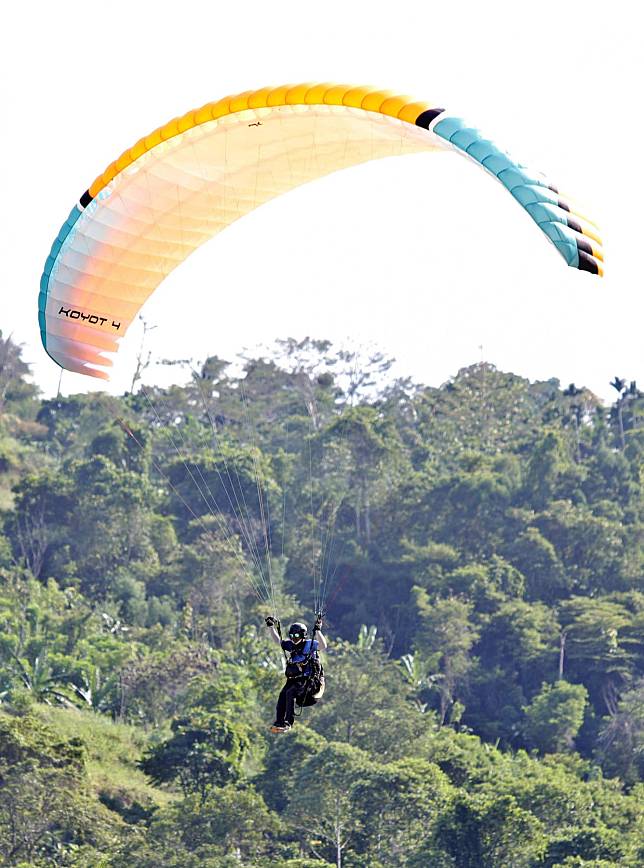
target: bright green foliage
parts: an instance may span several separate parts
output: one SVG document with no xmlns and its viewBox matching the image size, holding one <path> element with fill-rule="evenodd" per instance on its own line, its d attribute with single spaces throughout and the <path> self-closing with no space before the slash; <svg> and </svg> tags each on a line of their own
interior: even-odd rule
<svg viewBox="0 0 644 868">
<path fill-rule="evenodd" d="M 87 600 L 72 588 L 61 590 L 54 580 L 50 580 L 46 587 L 23 572 L 0 573 L 3 580 L 0 599 L 0 678 L 5 696 L 10 698 L 26 690 L 33 699 L 51 704 L 74 705 L 105 711 L 125 710 L 125 696 L 119 694 L 117 675 L 137 650 L 137 645 L 128 638 L 125 626 L 106 612 L 94 612 Z"/>
<path fill-rule="evenodd" d="M 568 500 L 554 500 L 534 519 L 537 527 L 551 543 L 558 554 L 569 581 L 569 587 L 594 593 L 601 587 L 611 590 L 620 588 L 622 581 L 621 575 L 624 565 L 624 529 L 621 522 L 610 517 L 595 514 L 586 506 L 579 505 Z"/>
<path fill-rule="evenodd" d="M 256 736 L 250 711 L 252 698 L 245 695 L 245 690 L 252 690 L 252 683 L 243 672 L 236 673 L 230 666 L 217 673 L 213 682 L 196 679 L 185 701 L 184 715 L 173 720 L 171 737 L 151 748 L 140 765 L 156 784 L 162 784 L 177 781 L 185 795 L 197 794 L 204 800 L 211 786 L 224 786 L 239 779 L 243 775 L 246 762 L 252 752 Z"/>
<path fill-rule="evenodd" d="M 274 740 L 269 744 L 264 771 L 257 781 L 268 806 L 280 814 L 284 814 L 293 790 L 288 782 L 293 781 L 298 774 L 302 764 L 319 752 L 325 743 L 325 739 L 305 725 L 297 725 L 287 738 Z"/>
<path fill-rule="evenodd" d="M 399 667 L 384 653 L 381 643 L 376 640 L 372 645 L 368 640 L 353 646 L 343 642 L 334 652 L 327 679 L 328 697 L 314 713 L 316 729 L 332 741 L 342 741 L 377 754 L 384 760 L 395 760 L 405 755 L 407 745 L 416 741 L 433 723 L 433 718 L 420 715 L 409 701 L 414 692 L 400 677 Z M 365 630 L 362 635 L 364 641 L 367 635 Z"/>
<path fill-rule="evenodd" d="M 533 600 L 541 599 L 552 603 L 566 593 L 570 586 L 570 582 L 563 565 L 559 559 L 556 548 L 548 539 L 544 537 L 536 527 L 527 527 L 519 536 L 509 551 L 511 555 L 513 562 L 525 577 L 527 596 Z"/>
<path fill-rule="evenodd" d="M 582 724 L 588 695 L 583 685 L 570 684 L 564 681 L 559 681 L 554 685 L 544 684 L 540 692 L 525 709 L 526 721 L 524 727 L 528 742 L 543 753 L 554 753 L 573 748 L 575 738 Z"/>
<path fill-rule="evenodd" d="M 417 646 L 426 662 L 428 674 L 439 696 L 439 718 L 440 726 L 444 724 L 458 697 L 463 695 L 465 681 L 472 664 L 470 652 L 478 636 L 470 621 L 471 609 L 470 605 L 456 598 L 438 600 L 431 606 L 427 593 L 422 589 L 416 588 L 416 600 L 422 625 L 417 636 Z"/>
<path fill-rule="evenodd" d="M 5 337 L 0 329 L 0 416 L 6 413 L 16 414 L 21 417 L 30 417 L 34 411 L 36 403 L 35 399 L 39 390 L 28 380 L 29 367 L 21 357 L 21 346 L 16 343 L 11 334 Z"/>
<path fill-rule="evenodd" d="M 50 706 L 37 705 L 32 707 L 32 713 L 54 733 L 59 741 L 76 743 L 82 745 L 88 788 L 102 804 L 130 823 L 147 819 L 156 808 L 166 805 L 173 796 L 154 786 L 139 768 L 141 756 L 150 736 L 140 727 L 114 722 L 109 717 L 91 712 Z"/>
<path fill-rule="evenodd" d="M 34 716 L 14 717 L 3 713 L 0 718 L 0 855 L 6 864 L 16 864 L 21 861 L 38 865 L 70 854 L 83 845 L 101 847 L 117 839 L 121 824 L 101 805 L 90 797 L 84 766 L 84 750 L 81 740 L 59 741 L 55 732 L 44 726 Z"/>
<path fill-rule="evenodd" d="M 557 496 L 559 485 L 564 474 L 570 464 L 570 457 L 565 446 L 563 437 L 559 432 L 549 431 L 542 439 L 535 444 L 527 468 L 524 486 L 526 498 L 533 508 L 542 509 Z"/>
<path fill-rule="evenodd" d="M 157 859 L 166 858 L 165 853 L 171 856 L 183 850 L 189 858 L 201 857 L 207 859 L 217 856 L 224 857 L 228 854 L 236 854 L 238 859 L 245 861 L 269 852 L 273 847 L 272 839 L 279 832 L 280 823 L 276 815 L 269 812 L 261 796 L 251 787 L 242 787 L 229 784 L 222 787 L 214 786 L 206 790 L 202 796 L 189 796 L 155 815 L 150 831 L 150 840 L 156 844 Z"/>
<path fill-rule="evenodd" d="M 354 797 L 354 788 L 369 767 L 369 758 L 363 751 L 348 744 L 330 742 L 308 759 L 302 763 L 291 782 L 290 796 L 286 811 L 290 823 L 299 838 L 315 856 L 341 860 L 343 852 L 354 843 L 362 829 L 362 803 Z"/>
<path fill-rule="evenodd" d="M 555 675 L 560 629 L 554 612 L 541 603 L 530 604 L 519 600 L 512 600 L 502 604 L 486 621 L 477 650 L 488 663 L 500 667 L 509 681 L 517 680 L 525 693 L 538 689 L 536 680 L 540 674 L 552 679 Z"/>
<path fill-rule="evenodd" d="M 546 851 L 543 863 L 547 867 L 558 865 L 573 865 L 577 864 L 586 865 L 618 865 L 625 864 L 622 860 L 625 855 L 623 843 L 618 832 L 607 828 L 601 825 L 574 830 L 569 837 L 551 842 Z"/>
<path fill-rule="evenodd" d="M 624 602 L 605 597 L 597 599 L 582 597 L 573 597 L 561 606 L 561 618 L 565 634 L 565 673 L 573 680 L 584 680 L 597 707 L 602 712 L 615 713 L 617 692 L 629 683 L 637 657 L 641 660 L 641 639 L 634 635 L 640 622 L 637 617 Z"/>
<path fill-rule="evenodd" d="M 421 861 L 433 851 L 438 864 L 460 868 L 496 868 L 501 865 L 511 865 L 517 868 L 527 868 L 536 862 L 544 850 L 546 840 L 540 823 L 529 811 L 520 809 L 511 795 L 493 799 L 479 796 L 472 797 L 459 795 L 438 821 L 433 840 L 426 849 L 421 850 L 415 860 L 408 864 L 419 867 L 429 863 Z"/>
<path fill-rule="evenodd" d="M 372 864 L 393 867 L 407 862 L 426 838 L 428 831 L 447 808 L 453 795 L 453 790 L 443 772 L 435 765 L 423 759 L 412 757 L 386 764 L 375 763 L 354 786 L 352 793 L 354 800 L 364 806 L 359 848 L 369 854 Z"/>
<path fill-rule="evenodd" d="M 624 693 L 615 712 L 611 715 L 604 718 L 604 723 L 600 735 L 597 752 L 598 757 L 608 773 L 617 775 L 630 784 L 644 779 L 644 679 L 640 679 L 632 688 Z"/>
</svg>

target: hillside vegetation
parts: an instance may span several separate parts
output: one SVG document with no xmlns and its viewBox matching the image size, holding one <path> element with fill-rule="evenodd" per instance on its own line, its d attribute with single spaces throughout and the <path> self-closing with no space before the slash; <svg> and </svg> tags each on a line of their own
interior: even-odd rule
<svg viewBox="0 0 644 868">
<path fill-rule="evenodd" d="M 500 868 L 608 867 L 644 865 L 644 577 L 643 537 L 644 397 L 635 384 L 615 379 L 615 404 L 606 408 L 585 388 L 527 380 L 483 363 L 463 369 L 439 389 L 394 379 L 383 355 L 360 356 L 321 341 L 281 341 L 262 357 L 226 362 L 214 356 L 192 372 L 177 367 L 177 384 L 163 390 L 136 382 L 133 394 L 41 398 L 15 343 L 0 333 L 0 863 L 21 866 L 324 868 Z M 325 606 L 327 693 L 320 705 L 304 710 L 292 732 L 278 738 L 267 732 L 283 677 L 283 659 L 263 625 L 266 614 L 311 622 L 317 605 Z"/>
</svg>

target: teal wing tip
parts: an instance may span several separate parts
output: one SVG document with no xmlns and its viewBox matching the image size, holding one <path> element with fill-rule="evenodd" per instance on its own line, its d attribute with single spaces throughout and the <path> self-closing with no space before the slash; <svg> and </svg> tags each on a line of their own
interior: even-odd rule
<svg viewBox="0 0 644 868">
<path fill-rule="evenodd" d="M 604 276 L 601 261 L 601 244 L 594 250 L 590 243 L 584 239 L 580 223 L 575 220 L 570 208 L 559 198 L 558 188 L 551 184 L 541 175 L 526 168 L 496 146 L 478 130 L 470 126 L 461 118 L 447 116 L 439 118 L 432 128 L 434 133 L 474 160 L 500 181 L 555 246 L 568 265 L 595 275 Z"/>
</svg>

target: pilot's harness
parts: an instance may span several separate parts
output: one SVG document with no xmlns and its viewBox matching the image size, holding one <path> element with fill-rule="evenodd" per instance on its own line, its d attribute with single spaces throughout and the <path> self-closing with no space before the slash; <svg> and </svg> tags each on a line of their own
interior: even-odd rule
<svg viewBox="0 0 644 868">
<path fill-rule="evenodd" d="M 301 716 L 303 707 L 313 705 L 323 696 L 325 688 L 325 680 L 323 667 L 319 659 L 314 656 L 316 652 L 313 648 L 313 644 L 315 633 L 314 629 L 313 637 L 305 641 L 309 643 L 309 651 L 303 660 L 298 662 L 293 662 L 287 658 L 286 651 L 282 648 L 286 662 L 286 676 L 288 680 L 295 680 L 302 675 L 288 675 L 289 667 L 297 667 L 301 674 L 310 664 L 311 670 L 303 685 L 303 690 L 296 695 L 295 701 L 300 710 L 295 712 L 295 716 Z M 281 642 L 283 641 L 280 622 L 278 619 L 275 625 Z"/>
</svg>

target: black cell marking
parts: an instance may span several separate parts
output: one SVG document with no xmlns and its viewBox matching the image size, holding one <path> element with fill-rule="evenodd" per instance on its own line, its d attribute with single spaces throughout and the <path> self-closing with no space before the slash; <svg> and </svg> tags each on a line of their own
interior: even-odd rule
<svg viewBox="0 0 644 868">
<path fill-rule="evenodd" d="M 88 190 L 86 190 L 82 195 L 80 199 L 80 205 L 85 209 L 93 199 Z"/>
<path fill-rule="evenodd" d="M 593 252 L 591 245 L 583 239 L 576 239 L 576 243 L 577 245 L 578 251 L 583 252 L 591 256 L 592 256 Z"/>
<path fill-rule="evenodd" d="M 558 207 L 559 207 L 563 210 L 569 212 L 571 211 L 570 207 L 564 202 L 562 200 L 558 200 Z"/>
<path fill-rule="evenodd" d="M 415 124 L 423 128 L 428 129 L 433 120 L 446 110 L 443 108 L 439 108 L 435 109 L 424 110 L 417 118 Z"/>
<path fill-rule="evenodd" d="M 567 219 L 567 224 L 570 228 L 579 233 L 583 234 L 582 228 L 580 224 L 576 221 L 569 217 L 565 219 Z"/>
<path fill-rule="evenodd" d="M 556 193 L 559 193 L 558 189 L 553 185 L 547 185 L 547 188 Z"/>
<path fill-rule="evenodd" d="M 579 251 L 579 262 L 578 269 L 583 270 L 589 272 L 593 274 L 598 274 L 599 272 L 598 266 L 596 262 L 593 258 L 582 251 Z"/>
</svg>

